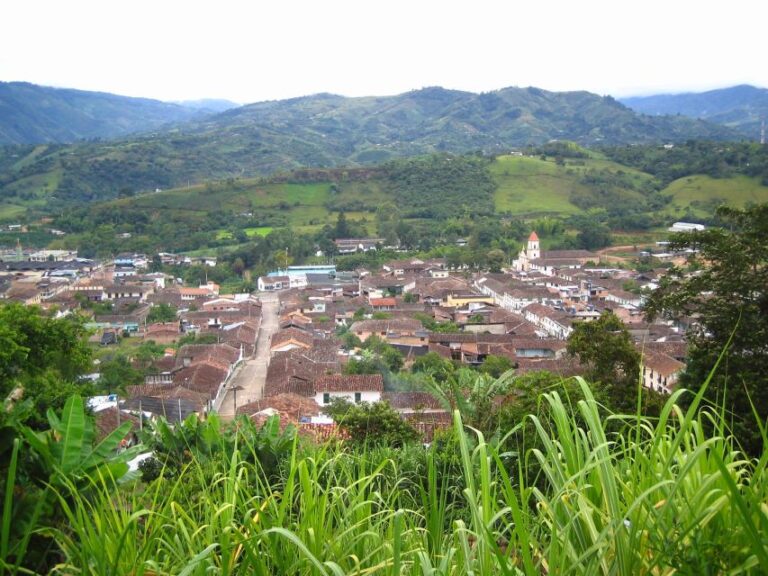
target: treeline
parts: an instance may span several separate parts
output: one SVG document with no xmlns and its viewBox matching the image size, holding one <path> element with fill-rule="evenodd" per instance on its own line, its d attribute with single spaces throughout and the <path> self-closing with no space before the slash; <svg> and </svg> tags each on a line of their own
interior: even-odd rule
<svg viewBox="0 0 768 576">
<path fill-rule="evenodd" d="M 586 171 L 579 181 L 584 187 L 573 189 L 569 196 L 570 202 L 585 211 L 598 209 L 604 210 L 607 217 L 605 223 L 612 229 L 637 230 L 648 229 L 663 223 L 663 218 L 657 214 L 671 201 L 671 195 L 661 194 L 659 181 L 652 178 L 644 178 L 622 171 L 618 171 L 590 169 Z"/>
<path fill-rule="evenodd" d="M 447 219 L 458 214 L 467 215 L 490 215 L 494 213 L 493 194 L 497 186 L 488 169 L 490 159 L 478 156 L 459 156 L 443 154 L 424 157 L 393 161 L 384 165 L 385 185 L 403 212 L 403 216 L 415 218 Z"/>
<path fill-rule="evenodd" d="M 602 150 L 609 158 L 624 165 L 633 167 L 653 175 L 664 185 L 683 177 L 698 174 L 703 174 L 716 178 L 723 178 L 739 174 L 761 178 L 763 185 L 768 185 L 768 147 L 752 142 L 728 142 L 688 141 L 683 144 L 671 146 L 644 145 L 613 147 L 607 147 Z"/>
</svg>

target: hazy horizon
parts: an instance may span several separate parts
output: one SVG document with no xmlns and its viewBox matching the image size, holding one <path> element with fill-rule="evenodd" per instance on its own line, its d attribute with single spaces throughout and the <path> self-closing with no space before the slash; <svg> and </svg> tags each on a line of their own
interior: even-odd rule
<svg viewBox="0 0 768 576">
<path fill-rule="evenodd" d="M 85 91 L 97 93 L 104 93 L 113 95 L 154 100 L 174 104 L 181 104 L 189 102 L 208 101 L 227 101 L 240 106 L 264 102 L 315 96 L 321 94 L 328 94 L 348 98 L 384 97 L 393 96 L 429 88 L 442 88 L 448 90 L 454 90 L 473 93 L 481 93 L 442 86 L 425 86 L 391 94 L 384 94 L 348 95 L 325 91 L 321 91 L 293 96 L 246 102 L 240 102 L 224 97 L 207 96 L 200 97 L 165 100 L 149 96 L 121 94 L 102 90 L 87 90 L 74 86 L 58 86 L 39 84 L 25 80 L 13 80 L 0 80 L 0 83 L 26 83 L 54 89 Z M 731 88 L 742 85 L 748 85 L 758 89 L 766 89 L 766 87 L 745 83 L 726 85 L 696 90 L 659 91 L 621 95 L 594 93 L 603 96 L 611 96 L 617 99 L 636 98 L 651 96 L 665 96 L 700 93 Z M 547 89 L 540 86 L 505 86 L 494 89 L 483 91 L 484 93 L 493 92 L 510 88 L 534 88 Z M 592 91 L 586 90 L 566 90 L 562 91 L 550 90 L 551 92 Z"/>
</svg>

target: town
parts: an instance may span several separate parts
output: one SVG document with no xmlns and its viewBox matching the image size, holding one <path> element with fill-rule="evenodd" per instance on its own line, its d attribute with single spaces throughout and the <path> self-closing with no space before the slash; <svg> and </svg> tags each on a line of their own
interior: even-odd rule
<svg viewBox="0 0 768 576">
<path fill-rule="evenodd" d="M 534 230 L 510 265 L 497 274 L 448 266 L 445 259 L 404 258 L 385 262 L 380 268 L 337 272 L 335 265 L 291 266 L 258 279 L 256 293 L 223 294 L 214 281 L 188 287 L 164 272 L 148 272 L 153 258 L 142 254 L 120 254 L 110 261 L 80 260 L 72 250 L 7 251 L 0 266 L 2 299 L 53 310 L 58 317 L 76 312 L 87 315 L 92 344 L 108 357 L 110 349 L 122 349 L 143 376 L 143 382 L 117 386 L 91 402 L 97 418 L 107 430 L 128 419 L 140 427 L 143 419 L 161 417 L 173 422 L 214 411 L 229 419 L 241 413 L 259 419 L 275 414 L 311 434 L 323 437 L 339 432 L 325 410 L 335 397 L 356 403 L 385 401 L 430 441 L 435 429 L 451 425 L 451 411 L 433 395 L 400 382 L 397 376 L 436 357 L 454 365 L 480 368 L 494 364 L 519 375 L 543 371 L 565 378 L 586 373 L 576 357 L 567 353 L 567 340 L 579 323 L 595 321 L 605 313 L 615 314 L 625 326 L 641 358 L 642 383 L 651 390 L 667 394 L 674 389 L 686 357 L 686 323 L 665 321 L 647 322 L 642 310 L 645 294 L 655 289 L 670 257 L 684 259 L 685 254 L 658 253 L 655 266 L 639 272 L 626 265 L 618 267 L 599 254 L 583 250 L 541 251 L 538 235 Z M 385 371 L 378 364 L 358 372 L 366 341 L 385 345 L 397 360 Z M 382 245 L 378 238 L 336 239 L 340 254 L 375 250 Z M 195 258 L 162 253 L 153 257 L 164 264 L 216 267 L 216 258 Z M 140 343 L 149 343 L 154 352 L 150 359 L 136 355 Z M 679 222 L 670 231 L 686 231 L 690 226 Z"/>
</svg>

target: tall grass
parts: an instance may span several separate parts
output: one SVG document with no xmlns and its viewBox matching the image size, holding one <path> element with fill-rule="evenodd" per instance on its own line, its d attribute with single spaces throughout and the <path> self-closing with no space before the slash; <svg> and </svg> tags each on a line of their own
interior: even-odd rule
<svg viewBox="0 0 768 576">
<path fill-rule="evenodd" d="M 241 445 L 226 459 L 203 462 L 191 459 L 179 476 L 123 486 L 107 476 L 93 478 L 89 490 L 60 491 L 59 496 L 69 524 L 52 532 L 67 558 L 55 571 L 62 574 L 246 574 L 381 575 L 612 574 L 709 574 L 768 573 L 768 492 L 765 470 L 767 459 L 748 460 L 729 437 L 723 416 L 715 411 L 679 408 L 680 391 L 671 396 L 657 421 L 635 416 L 602 418 L 587 385 L 581 382 L 585 399 L 572 408 L 555 392 L 543 395 L 550 417 L 547 421 L 532 416 L 541 443 L 525 458 L 512 458 L 477 431 L 466 429 L 455 414 L 458 477 L 437 447 L 349 452 L 338 446 L 305 447 L 296 442 L 279 482 L 263 474 L 249 446 Z M 539 476 L 528 486 L 528 468 L 533 465 Z"/>
</svg>

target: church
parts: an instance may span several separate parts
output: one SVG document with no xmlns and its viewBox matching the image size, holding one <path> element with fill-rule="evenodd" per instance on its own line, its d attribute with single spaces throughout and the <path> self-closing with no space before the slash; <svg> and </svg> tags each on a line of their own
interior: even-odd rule
<svg viewBox="0 0 768 576">
<path fill-rule="evenodd" d="M 560 269 L 571 269 L 580 267 L 589 262 L 599 262 L 600 258 L 598 254 L 584 250 L 557 250 L 542 252 L 540 248 L 540 242 L 537 234 L 534 230 L 529 236 L 526 247 L 520 251 L 517 259 L 513 261 L 512 266 L 515 271 L 522 272 L 535 271 L 542 274 L 550 276 Z"/>
<path fill-rule="evenodd" d="M 517 259 L 513 261 L 513 266 L 514 270 L 528 272 L 531 268 L 531 262 L 540 258 L 541 257 L 540 244 L 538 236 L 536 232 L 532 231 L 528 239 L 526 248 L 520 251 Z"/>
</svg>

